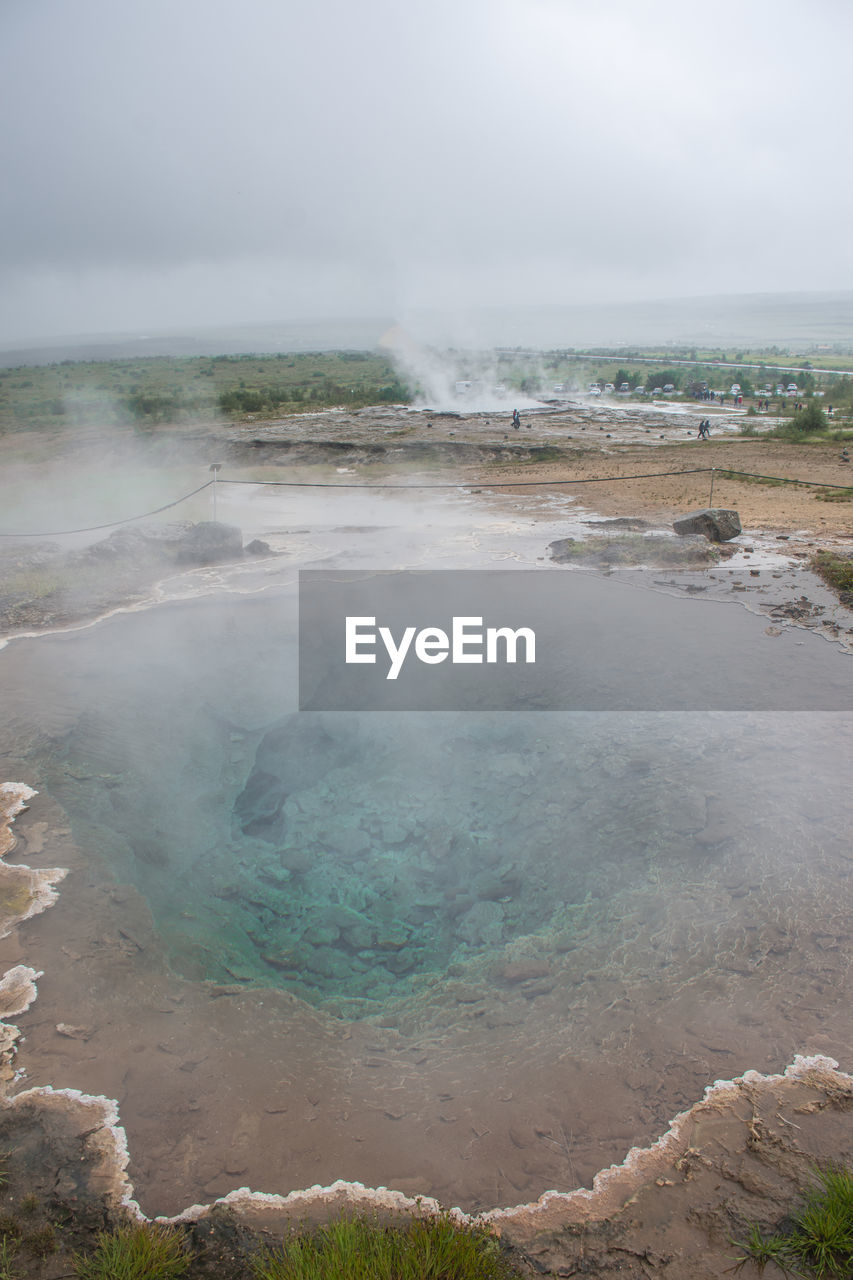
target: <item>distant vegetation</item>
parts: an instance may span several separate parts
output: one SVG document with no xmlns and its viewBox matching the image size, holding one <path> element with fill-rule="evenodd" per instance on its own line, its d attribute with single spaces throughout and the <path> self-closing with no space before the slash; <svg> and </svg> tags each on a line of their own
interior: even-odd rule
<svg viewBox="0 0 853 1280">
<path fill-rule="evenodd" d="M 625 383 L 631 396 L 637 388 L 644 388 L 647 395 L 671 385 L 673 398 L 696 399 L 705 387 L 732 403 L 732 385 L 738 385 L 746 407 L 754 399 L 769 400 L 771 413 L 792 413 L 795 401 L 806 401 L 819 392 L 823 405 L 835 407 L 835 417 L 853 415 L 853 353 L 839 349 L 829 353 L 787 351 L 777 348 L 754 350 L 716 350 L 674 346 L 665 348 L 567 349 L 537 353 L 521 350 L 501 350 L 497 356 L 497 375 L 506 386 L 516 387 L 533 395 L 553 396 L 556 387 L 584 392 L 594 383 L 603 389 L 609 382 L 618 394 Z M 786 388 L 791 381 L 797 383 L 796 397 L 778 394 L 776 387 Z M 477 376 L 472 360 L 471 369 L 465 376 Z"/>
<path fill-rule="evenodd" d="M 141 432 L 170 424 L 205 422 L 224 416 L 236 421 L 278 417 L 338 406 L 350 409 L 393 403 L 411 403 L 417 388 L 406 383 L 391 360 L 381 352 L 339 351 L 333 352 L 172 358 L 155 357 L 0 368 L 0 434 L 25 427 L 44 429 L 123 426 Z M 853 378 L 838 371 L 853 368 L 853 353 L 805 354 L 775 349 L 760 351 L 711 351 L 674 347 L 662 349 L 570 350 L 433 353 L 460 377 L 481 380 L 486 387 L 501 384 L 507 392 L 549 398 L 559 392 L 613 384 L 617 395 L 626 383 L 630 395 L 643 386 L 648 394 L 671 385 L 673 397 L 690 400 L 701 395 L 705 386 L 731 403 L 733 384 L 738 383 L 746 406 L 753 409 L 758 399 L 769 399 L 771 414 L 793 414 L 795 399 L 804 403 L 794 434 L 821 434 L 820 420 L 812 412 L 812 396 L 825 408 L 833 406 L 832 426 L 853 417 Z M 776 387 L 796 381 L 796 397 L 777 394 Z"/>
<path fill-rule="evenodd" d="M 358 408 L 375 404 L 408 402 L 411 394 L 388 359 L 383 354 L 360 352 L 326 352 L 257 356 L 226 356 L 183 358 L 156 357 L 100 362 L 72 362 L 0 370 L 0 434 L 24 427 L 129 426 L 144 429 L 167 423 L 202 422 L 223 415 L 241 420 L 251 416 L 276 416 L 335 406 Z"/>
</svg>

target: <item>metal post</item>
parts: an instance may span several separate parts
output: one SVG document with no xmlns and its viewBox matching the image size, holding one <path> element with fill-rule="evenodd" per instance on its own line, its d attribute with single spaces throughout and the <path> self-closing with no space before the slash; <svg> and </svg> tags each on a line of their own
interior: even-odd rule
<svg viewBox="0 0 853 1280">
<path fill-rule="evenodd" d="M 218 473 L 221 468 L 221 464 L 215 463 L 209 467 L 209 471 L 213 473 L 213 522 L 217 523 L 217 477 Z"/>
<path fill-rule="evenodd" d="M 711 481 L 709 503 L 709 507 L 713 507 L 713 495 L 714 487 L 715 471 L 715 467 L 712 466 L 711 471 Z"/>
</svg>

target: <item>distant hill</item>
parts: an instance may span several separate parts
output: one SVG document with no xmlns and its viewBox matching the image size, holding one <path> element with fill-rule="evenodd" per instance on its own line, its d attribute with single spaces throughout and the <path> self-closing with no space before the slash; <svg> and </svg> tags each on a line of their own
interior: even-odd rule
<svg viewBox="0 0 853 1280">
<path fill-rule="evenodd" d="M 446 313 L 437 310 L 408 313 L 396 317 L 415 341 L 445 347 L 525 347 L 539 349 L 671 345 L 745 349 L 777 346 L 802 350 L 823 345 L 853 350 L 853 291 L 728 295 L 654 300 L 632 303 L 505 307 Z M 376 349 L 394 319 L 345 319 L 253 325 L 148 334 L 86 335 L 45 340 L 23 348 L 0 347 L 0 367 L 79 361 L 114 360 L 152 356 L 184 356 Z"/>
<path fill-rule="evenodd" d="M 65 336 L 44 340 L 26 347 L 0 347 L 0 367 L 49 364 L 65 361 L 101 361 L 163 356 L 172 357 L 211 355 L 267 354 L 286 352 L 352 350 L 374 350 L 391 321 L 385 318 L 378 320 L 347 320 L 296 322 L 285 324 L 262 324 L 169 333 Z"/>
<path fill-rule="evenodd" d="M 546 349 L 572 347 L 655 346 L 666 344 L 723 348 L 793 347 L 800 350 L 823 344 L 853 349 L 853 291 L 830 292 L 727 295 L 654 300 L 646 302 L 485 310 L 464 318 L 467 332 L 476 332 L 482 345 Z M 424 317 L 424 324 L 406 320 L 407 328 L 425 342 L 452 341 L 452 333 L 442 338 L 442 317 Z M 471 343 L 458 341 L 454 345 L 466 346 Z"/>
</svg>

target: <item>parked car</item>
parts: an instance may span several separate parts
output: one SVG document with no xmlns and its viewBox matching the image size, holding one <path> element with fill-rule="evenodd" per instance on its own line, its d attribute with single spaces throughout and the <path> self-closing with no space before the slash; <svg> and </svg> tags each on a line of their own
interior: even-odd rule
<svg viewBox="0 0 853 1280">
<path fill-rule="evenodd" d="M 671 394 L 675 392 L 675 388 L 674 384 L 665 384 L 663 390 L 664 394 Z"/>
<path fill-rule="evenodd" d="M 598 385 L 592 384 L 589 389 L 589 394 L 601 396 L 601 389 Z"/>
<path fill-rule="evenodd" d="M 609 382 L 604 385 L 604 393 L 613 393 L 615 390 L 615 385 Z"/>
<path fill-rule="evenodd" d="M 628 382 L 621 382 L 619 389 L 620 393 L 628 393 L 630 389 Z"/>
<path fill-rule="evenodd" d="M 645 386 L 641 385 L 634 388 L 634 394 L 645 394 L 646 390 Z"/>
</svg>

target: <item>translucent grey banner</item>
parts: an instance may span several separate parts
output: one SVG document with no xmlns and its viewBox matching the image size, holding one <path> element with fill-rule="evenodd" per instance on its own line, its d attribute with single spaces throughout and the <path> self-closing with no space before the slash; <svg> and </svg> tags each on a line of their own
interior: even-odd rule
<svg viewBox="0 0 853 1280">
<path fill-rule="evenodd" d="M 797 626 L 773 626 L 772 604 L 762 598 L 770 577 L 731 573 L 716 582 L 717 599 L 702 595 L 709 587 L 662 583 L 660 571 L 637 571 L 620 577 L 544 569 L 540 571 L 302 571 L 299 576 L 299 704 L 301 710 L 405 711 L 556 710 L 717 710 L 840 711 L 853 709 L 853 657 L 836 645 Z"/>
</svg>

